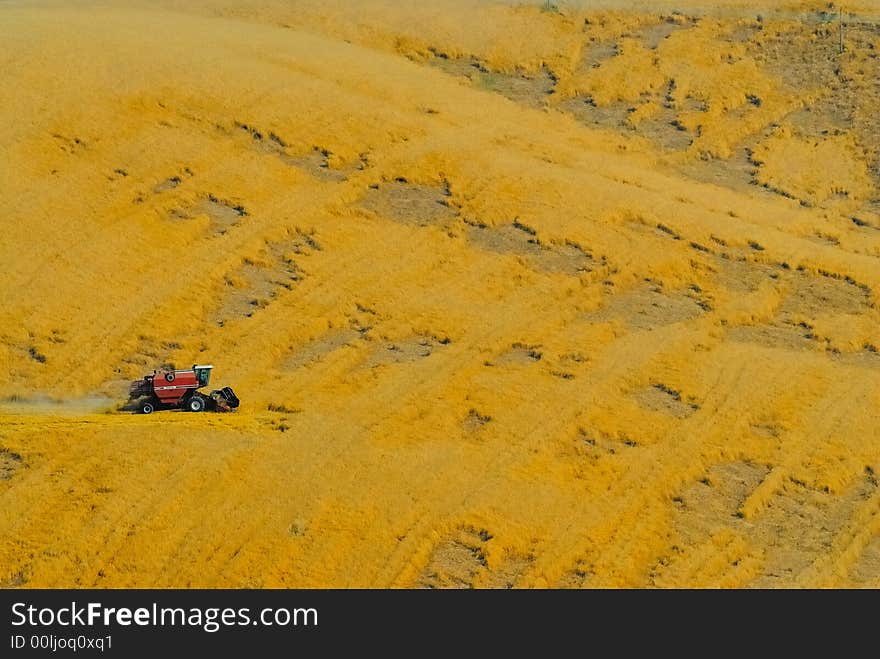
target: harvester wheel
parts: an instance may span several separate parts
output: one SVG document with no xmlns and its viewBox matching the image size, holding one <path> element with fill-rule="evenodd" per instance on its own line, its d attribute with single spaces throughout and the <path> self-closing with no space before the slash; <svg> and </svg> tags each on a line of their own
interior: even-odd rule
<svg viewBox="0 0 880 659">
<path fill-rule="evenodd" d="M 199 412 L 204 411 L 205 407 L 205 401 L 200 395 L 196 394 L 191 397 L 187 404 L 188 409 L 193 412 Z"/>
<path fill-rule="evenodd" d="M 150 402 L 145 402 L 140 406 L 140 411 L 144 414 L 151 414 L 154 410 L 154 405 Z"/>
</svg>

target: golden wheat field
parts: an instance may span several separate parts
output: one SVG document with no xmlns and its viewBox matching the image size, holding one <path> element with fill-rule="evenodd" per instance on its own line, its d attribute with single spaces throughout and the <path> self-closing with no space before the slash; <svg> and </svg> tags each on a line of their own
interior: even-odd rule
<svg viewBox="0 0 880 659">
<path fill-rule="evenodd" d="M 0 6 L 0 585 L 7 587 L 880 587 L 880 11 L 875 2 L 586 2 L 247 0 L 55 2 L 6 0 Z M 163 411 L 147 416 L 121 411 L 129 382 L 164 365 L 185 366 L 213 362 L 212 385 L 232 385 L 243 404 L 233 415 Z"/>
</svg>

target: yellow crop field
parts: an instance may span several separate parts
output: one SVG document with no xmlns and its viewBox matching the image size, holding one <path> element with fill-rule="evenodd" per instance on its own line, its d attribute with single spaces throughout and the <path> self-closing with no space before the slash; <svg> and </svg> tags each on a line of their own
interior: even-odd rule
<svg viewBox="0 0 880 659">
<path fill-rule="evenodd" d="M 880 587 L 880 11 L 873 2 L 557 2 L 334 0 L 10 1 L 0 10 L 0 587 L 378 587 L 383 588 Z M 243 404 L 232 414 L 161 411 L 145 416 L 120 409 L 131 381 L 162 367 L 185 367 L 213 363 L 212 386 L 232 386 Z"/>
</svg>

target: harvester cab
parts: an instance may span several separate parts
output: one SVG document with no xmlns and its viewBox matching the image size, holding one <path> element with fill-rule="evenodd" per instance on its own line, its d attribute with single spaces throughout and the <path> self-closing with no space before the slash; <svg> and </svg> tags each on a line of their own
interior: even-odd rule
<svg viewBox="0 0 880 659">
<path fill-rule="evenodd" d="M 197 381 L 201 387 L 207 386 L 210 378 L 210 374 L 213 367 L 212 365 L 193 365 L 193 370 Z"/>
<path fill-rule="evenodd" d="M 199 412 L 207 410 L 222 412 L 232 411 L 239 406 L 239 400 L 230 387 L 226 387 L 212 391 L 209 395 L 198 390 L 208 385 L 213 365 L 194 364 L 191 369 L 170 369 L 156 370 L 131 384 L 128 407 L 145 414 L 161 409 L 184 409 L 194 412 Z"/>
</svg>

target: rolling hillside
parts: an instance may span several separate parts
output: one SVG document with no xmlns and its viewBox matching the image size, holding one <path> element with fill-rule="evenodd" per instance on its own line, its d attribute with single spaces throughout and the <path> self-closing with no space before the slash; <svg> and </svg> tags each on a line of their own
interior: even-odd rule
<svg viewBox="0 0 880 659">
<path fill-rule="evenodd" d="M 761 6 L 748 2 L 506 4 L 468 0 L 427 3 L 216 0 L 212 2 L 0 2 L 0 507 L 0 585 L 30 587 L 880 587 L 880 113 L 880 14 L 867 3 L 846 5 L 842 41 L 840 15 L 825 2 Z M 186 367 L 197 361 L 214 363 L 213 385 L 232 385 L 243 403 L 236 414 L 121 413 L 129 381 L 166 364 Z"/>
</svg>

